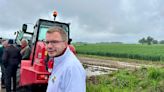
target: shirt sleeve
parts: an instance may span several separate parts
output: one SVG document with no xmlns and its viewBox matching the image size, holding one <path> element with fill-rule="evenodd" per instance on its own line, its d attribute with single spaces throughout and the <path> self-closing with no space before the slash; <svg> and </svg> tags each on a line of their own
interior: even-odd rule
<svg viewBox="0 0 164 92">
<path fill-rule="evenodd" d="M 79 67 L 74 67 L 67 69 L 65 73 L 63 74 L 61 82 L 61 89 L 65 90 L 62 92 L 86 92 L 86 83 L 85 79 L 86 79 L 84 75 L 81 73 L 80 69 L 77 68 Z"/>
</svg>

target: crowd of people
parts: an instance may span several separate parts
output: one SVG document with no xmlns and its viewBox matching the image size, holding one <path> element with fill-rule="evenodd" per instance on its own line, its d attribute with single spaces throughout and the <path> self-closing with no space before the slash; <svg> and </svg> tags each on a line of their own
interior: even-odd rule
<svg viewBox="0 0 164 92">
<path fill-rule="evenodd" d="M 6 88 L 6 92 L 16 92 L 16 75 L 18 67 L 18 66 L 20 63 L 22 59 L 28 59 L 30 56 L 30 47 L 28 45 L 28 41 L 26 39 L 22 39 L 21 42 L 21 46 L 16 45 L 13 39 L 3 40 L 1 37 L 0 42 L 0 62 L 2 75 L 1 78 L 1 86 L 2 88 Z M 12 84 L 12 88 L 11 86 Z"/>
</svg>

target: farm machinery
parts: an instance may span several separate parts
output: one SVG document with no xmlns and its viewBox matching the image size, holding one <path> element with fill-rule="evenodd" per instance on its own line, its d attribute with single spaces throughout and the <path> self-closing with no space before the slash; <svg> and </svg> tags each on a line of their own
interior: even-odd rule
<svg viewBox="0 0 164 92">
<path fill-rule="evenodd" d="M 21 31 L 17 31 L 16 42 L 18 44 L 20 44 L 21 39 L 25 38 L 24 37 L 24 34 L 28 34 L 31 35 L 30 41 L 29 42 L 31 49 L 31 53 L 29 59 L 25 60 L 22 60 L 20 66 L 19 89 L 24 90 L 20 92 L 45 92 L 48 83 L 49 75 L 52 73 L 49 71 L 47 71 L 52 69 L 52 62 L 48 59 L 48 55 L 46 50 L 44 42 L 47 30 L 51 27 L 54 26 L 58 26 L 63 28 L 67 34 L 68 36 L 69 41 L 68 42 L 70 48 L 75 54 L 75 48 L 71 45 L 70 44 L 72 39 L 70 39 L 70 29 L 69 27 L 70 23 L 65 23 L 57 21 L 55 21 L 56 15 L 57 17 L 57 12 L 55 12 L 53 13 L 54 19 L 53 21 L 44 19 L 39 19 L 34 26 L 34 31 L 32 32 L 27 32 L 27 24 L 23 24 L 22 29 Z"/>
</svg>

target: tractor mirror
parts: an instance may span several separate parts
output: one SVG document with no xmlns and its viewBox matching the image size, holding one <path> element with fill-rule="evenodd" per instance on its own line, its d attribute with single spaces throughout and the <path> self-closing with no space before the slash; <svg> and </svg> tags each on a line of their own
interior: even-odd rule
<svg viewBox="0 0 164 92">
<path fill-rule="evenodd" d="M 69 44 L 71 44 L 72 40 L 73 39 L 69 38 L 68 43 Z"/>
<path fill-rule="evenodd" d="M 23 24 L 22 29 L 23 32 L 26 32 L 27 28 L 27 24 Z"/>
</svg>

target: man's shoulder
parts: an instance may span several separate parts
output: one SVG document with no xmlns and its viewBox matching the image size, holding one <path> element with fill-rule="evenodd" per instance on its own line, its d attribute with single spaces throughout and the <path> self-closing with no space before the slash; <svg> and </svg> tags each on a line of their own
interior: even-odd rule
<svg viewBox="0 0 164 92">
<path fill-rule="evenodd" d="M 74 69 L 72 70 L 76 69 L 80 70 L 84 68 L 83 67 L 78 58 L 76 57 L 72 57 L 74 58 L 69 57 L 68 59 L 67 57 L 67 60 L 65 64 L 63 65 L 69 69 Z"/>
<path fill-rule="evenodd" d="M 76 56 L 72 55 L 68 55 L 65 59 L 65 63 L 67 63 L 67 65 L 72 66 L 77 65 L 75 64 L 80 62 Z"/>
<path fill-rule="evenodd" d="M 4 48 L 4 51 L 7 51 L 11 48 L 7 46 L 7 47 Z"/>
<path fill-rule="evenodd" d="M 65 56 L 65 58 L 63 62 L 64 62 L 64 67 L 70 69 L 74 69 L 83 68 L 82 65 L 77 57 L 70 51 L 69 50 Z"/>
<path fill-rule="evenodd" d="M 32 48 L 28 46 L 27 45 L 26 50 L 30 51 L 31 49 Z"/>
</svg>

